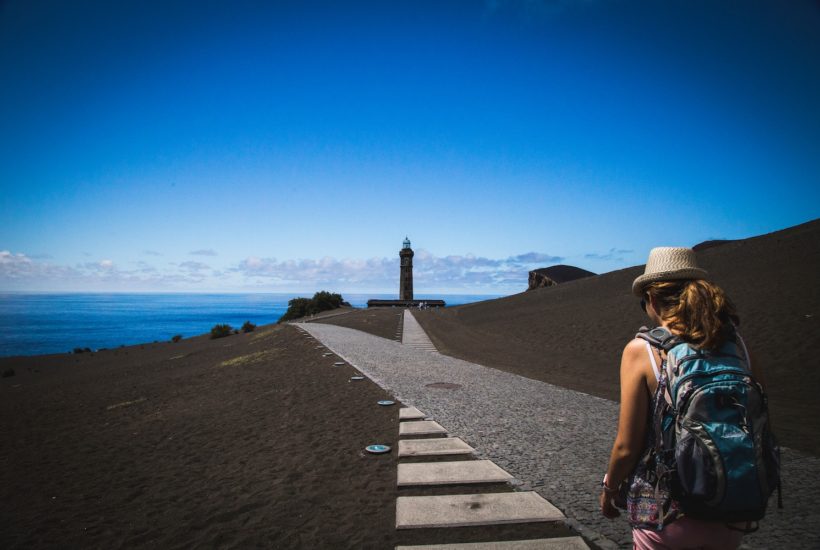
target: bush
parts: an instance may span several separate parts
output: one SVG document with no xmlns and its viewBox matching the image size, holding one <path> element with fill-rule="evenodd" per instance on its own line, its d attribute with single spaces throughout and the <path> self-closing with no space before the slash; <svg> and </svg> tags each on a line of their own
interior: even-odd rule
<svg viewBox="0 0 820 550">
<path fill-rule="evenodd" d="M 181 334 L 175 334 L 171 339 L 172 342 L 176 343 L 180 341 L 183 338 Z"/>
<path fill-rule="evenodd" d="M 313 298 L 294 298 L 288 302 L 289 307 L 285 314 L 277 321 L 280 323 L 329 310 L 336 309 L 342 305 L 343 299 L 341 295 L 337 293 L 332 293 L 325 291 L 321 291 L 314 294 Z"/>
<path fill-rule="evenodd" d="M 257 326 L 249 321 L 247 321 L 242 325 L 241 329 L 243 333 L 248 333 L 254 331 L 255 327 Z"/>
<path fill-rule="evenodd" d="M 303 317 L 309 314 L 308 312 L 310 307 L 311 300 L 307 298 L 293 298 L 288 303 L 288 309 L 284 315 L 280 318 L 279 323 L 281 323 L 289 320 Z"/>
<path fill-rule="evenodd" d="M 340 307 L 343 300 L 341 295 L 337 293 L 330 293 L 326 291 L 316 292 L 313 298 L 314 306 L 315 310 L 314 313 L 335 309 Z"/>
<path fill-rule="evenodd" d="M 230 325 L 226 324 L 217 324 L 211 329 L 210 334 L 210 338 L 213 339 L 225 337 L 231 335 L 233 329 Z"/>
<path fill-rule="evenodd" d="M 2 377 L 5 378 L 15 376 L 15 370 L 12 368 L 6 368 L 2 373 Z"/>
</svg>

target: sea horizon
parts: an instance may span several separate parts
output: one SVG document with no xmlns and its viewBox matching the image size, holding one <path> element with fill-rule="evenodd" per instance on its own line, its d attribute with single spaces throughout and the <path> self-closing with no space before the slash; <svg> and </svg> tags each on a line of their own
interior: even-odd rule
<svg viewBox="0 0 820 550">
<path fill-rule="evenodd" d="M 108 292 L 40 291 L 0 291 L 0 357 L 68 353 L 77 348 L 96 350 L 166 341 L 177 335 L 187 338 L 208 333 L 214 324 L 228 324 L 238 330 L 246 320 L 257 325 L 275 324 L 287 310 L 288 300 L 298 297 L 310 297 L 314 293 L 296 292 Z M 418 293 L 416 299 L 443 299 L 449 307 L 498 298 L 503 295 Z M 341 296 L 355 308 L 366 308 L 367 299 L 396 299 L 396 293 L 350 293 Z"/>
</svg>

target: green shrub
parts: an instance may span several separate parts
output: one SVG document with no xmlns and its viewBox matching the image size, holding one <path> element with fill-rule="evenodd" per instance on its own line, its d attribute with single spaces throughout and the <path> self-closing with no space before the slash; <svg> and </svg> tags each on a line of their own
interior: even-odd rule
<svg viewBox="0 0 820 550">
<path fill-rule="evenodd" d="M 211 328 L 210 334 L 210 338 L 213 339 L 225 337 L 231 335 L 233 329 L 230 325 L 226 324 L 218 324 Z"/>
<path fill-rule="evenodd" d="M 288 309 L 278 322 L 280 323 L 329 310 L 335 309 L 341 306 L 343 302 L 342 296 L 337 293 L 332 293 L 325 291 L 321 291 L 314 294 L 313 298 L 294 298 L 288 302 Z"/>
<path fill-rule="evenodd" d="M 243 333 L 248 333 L 254 331 L 255 327 L 257 326 L 249 321 L 247 321 L 242 325 L 241 329 Z"/>
<path fill-rule="evenodd" d="M 181 334 L 175 334 L 171 339 L 172 342 L 176 343 L 180 341 L 183 338 Z"/>
<path fill-rule="evenodd" d="M 295 298 L 288 301 L 288 308 L 285 314 L 280 318 L 279 323 L 281 323 L 289 320 L 303 317 L 308 314 L 311 300 L 307 298 Z"/>
<path fill-rule="evenodd" d="M 341 295 L 337 293 L 332 293 L 325 291 L 320 291 L 315 294 L 312 300 L 314 304 L 315 311 L 312 313 L 318 313 L 320 312 L 338 308 L 341 304 L 343 300 Z"/>
</svg>

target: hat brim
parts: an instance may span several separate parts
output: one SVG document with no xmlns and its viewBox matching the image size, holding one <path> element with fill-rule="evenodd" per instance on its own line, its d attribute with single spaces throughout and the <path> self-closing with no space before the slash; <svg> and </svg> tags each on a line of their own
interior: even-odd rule
<svg viewBox="0 0 820 550">
<path fill-rule="evenodd" d="M 632 291 L 635 296 L 642 297 L 644 287 L 650 283 L 663 281 L 707 279 L 707 272 L 700 268 L 688 268 L 670 271 L 658 272 L 641 275 L 635 279 L 632 285 Z"/>
</svg>

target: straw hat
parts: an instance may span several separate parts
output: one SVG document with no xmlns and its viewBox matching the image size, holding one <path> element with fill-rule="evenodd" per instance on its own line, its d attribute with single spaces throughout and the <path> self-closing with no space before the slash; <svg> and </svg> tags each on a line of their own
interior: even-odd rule
<svg viewBox="0 0 820 550">
<path fill-rule="evenodd" d="M 632 286 L 632 293 L 641 298 L 645 286 L 653 282 L 679 280 L 703 279 L 707 278 L 707 272 L 697 266 L 694 249 L 680 247 L 657 247 L 650 251 L 644 274 L 635 279 Z"/>
</svg>

